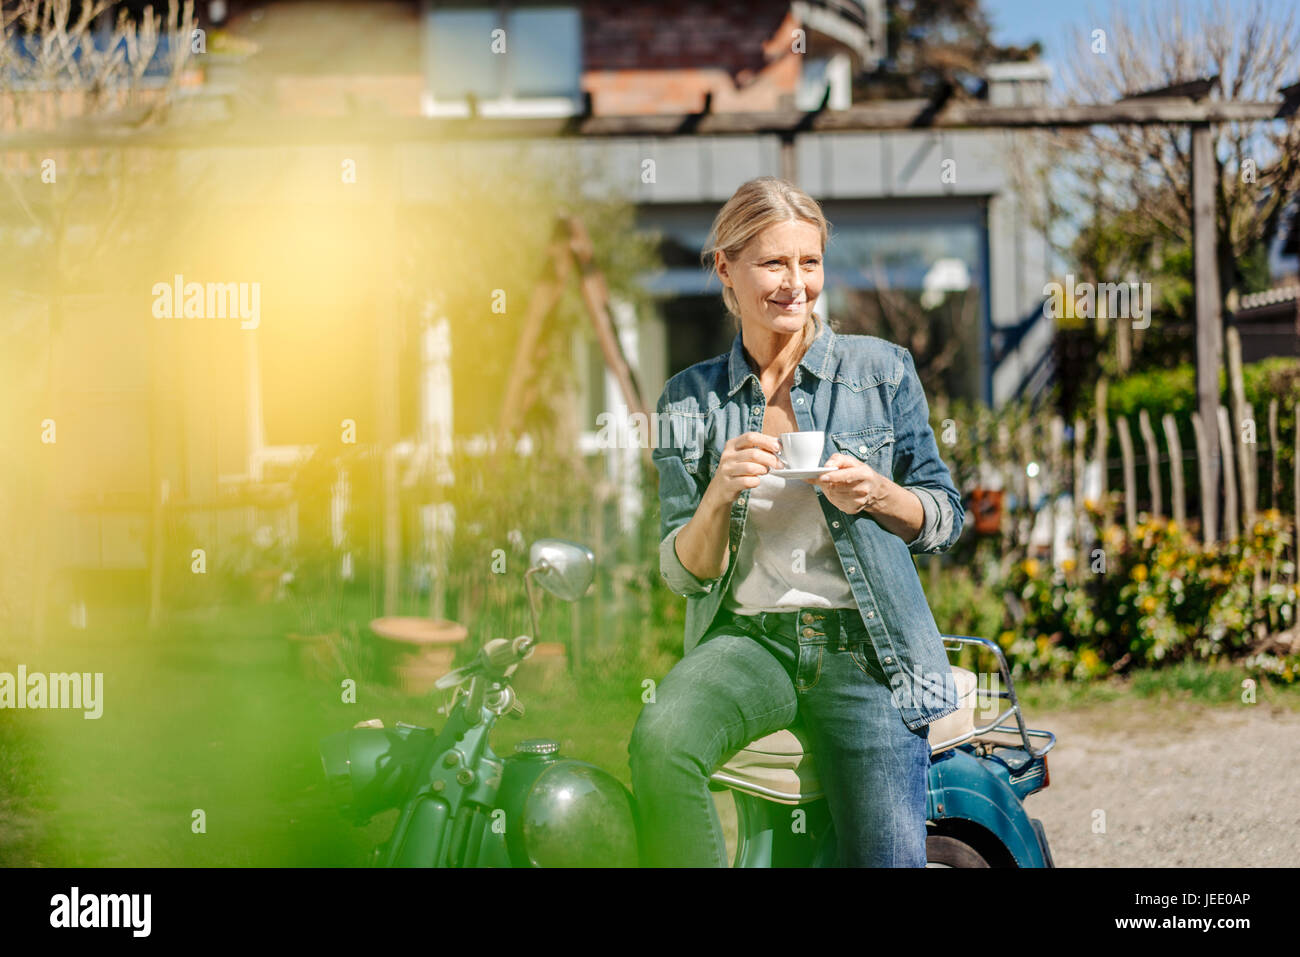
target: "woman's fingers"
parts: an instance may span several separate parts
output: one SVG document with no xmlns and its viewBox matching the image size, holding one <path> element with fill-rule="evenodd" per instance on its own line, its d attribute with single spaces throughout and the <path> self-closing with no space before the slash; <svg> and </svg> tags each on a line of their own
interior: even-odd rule
<svg viewBox="0 0 1300 957">
<path fill-rule="evenodd" d="M 778 440 L 761 432 L 746 432 L 727 443 L 734 455 L 738 455 L 742 461 L 758 463 L 766 471 L 782 467 L 779 459 L 776 454 L 780 447 Z"/>
</svg>

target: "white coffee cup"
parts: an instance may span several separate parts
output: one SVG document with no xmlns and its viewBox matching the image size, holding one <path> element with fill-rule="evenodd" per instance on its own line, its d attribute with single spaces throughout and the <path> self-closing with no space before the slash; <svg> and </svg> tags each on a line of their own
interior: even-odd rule
<svg viewBox="0 0 1300 957">
<path fill-rule="evenodd" d="M 794 470 L 805 470 L 819 468 L 821 461 L 826 434 L 822 431 L 783 432 L 779 437 L 782 456 L 787 468 Z"/>
</svg>

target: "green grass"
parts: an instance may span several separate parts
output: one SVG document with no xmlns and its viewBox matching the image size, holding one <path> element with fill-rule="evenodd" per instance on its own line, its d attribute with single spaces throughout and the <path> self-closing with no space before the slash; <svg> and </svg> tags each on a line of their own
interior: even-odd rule
<svg viewBox="0 0 1300 957">
<path fill-rule="evenodd" d="M 444 697 L 408 697 L 362 676 L 355 703 L 343 703 L 339 682 L 302 679 L 291 662 L 284 635 L 293 625 L 284 606 L 266 605 L 179 616 L 152 636 L 127 619 L 84 631 L 68 630 L 51 636 L 41 648 L 8 642 L 0 656 L 0 670 L 104 672 L 103 717 L 87 721 L 81 711 L 0 710 L 0 866 L 304 866 L 364 864 L 368 850 L 388 836 L 396 811 L 382 816 L 357 829 L 338 814 L 327 793 L 317 750 L 320 739 L 372 716 L 439 728 L 443 719 L 435 710 Z M 640 707 L 640 683 L 635 667 L 623 666 L 627 679 L 591 681 L 579 685 L 565 674 L 543 692 L 523 681 L 524 718 L 499 722 L 491 743 L 500 755 L 508 755 L 518 739 L 547 736 L 560 740 L 564 754 L 596 762 L 627 784 L 627 740 Z M 192 832 L 192 814 L 198 808 L 206 815 L 206 833 Z"/>
<path fill-rule="evenodd" d="M 1027 712 L 1090 708 L 1099 705 L 1121 702 L 1152 704 L 1177 703 L 1194 706 L 1227 707 L 1241 705 L 1247 679 L 1254 682 L 1255 704 L 1269 704 L 1291 711 L 1300 711 L 1300 683 L 1287 684 L 1277 679 L 1265 680 L 1238 664 L 1184 661 L 1158 669 L 1140 669 L 1127 676 L 1085 683 L 1058 680 L 1017 683 L 1017 695 Z"/>
<path fill-rule="evenodd" d="M 396 811 L 358 829 L 339 816 L 327 794 L 317 750 L 320 739 L 370 717 L 440 727 L 439 698 L 410 698 L 372 680 L 359 664 L 358 703 L 343 703 L 339 682 L 306 680 L 292 667 L 284 635 L 293 629 L 291 611 L 282 605 L 246 605 L 238 608 L 178 615 L 152 635 L 129 617 L 51 635 L 41 648 L 9 642 L 0 653 L 0 670 L 104 671 L 104 717 L 94 721 L 70 711 L 0 710 L 0 866 L 355 866 L 365 864 L 368 850 L 388 836 Z M 587 681 L 563 674 L 544 687 L 521 667 L 520 693 L 527 712 L 521 720 L 501 720 L 494 733 L 493 748 L 504 757 L 521 738 L 547 737 L 559 740 L 563 754 L 594 762 L 628 785 L 627 742 L 641 708 L 642 680 L 664 676 L 674 659 L 648 653 L 646 659 L 592 661 Z M 1244 669 L 1187 663 L 1095 685 L 1022 684 L 1018 689 L 1031 725 L 1036 713 L 1106 704 L 1184 702 L 1225 707 L 1239 703 Z M 1257 699 L 1291 709 L 1300 708 L 1300 688 L 1258 682 Z M 193 810 L 206 814 L 206 833 L 191 831 Z M 646 648 L 672 645 L 647 639 Z"/>
</svg>

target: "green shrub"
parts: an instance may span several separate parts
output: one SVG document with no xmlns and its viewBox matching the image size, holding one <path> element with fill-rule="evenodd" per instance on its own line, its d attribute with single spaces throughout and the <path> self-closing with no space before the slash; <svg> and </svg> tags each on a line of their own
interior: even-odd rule
<svg viewBox="0 0 1300 957">
<path fill-rule="evenodd" d="M 1297 588 L 1289 583 L 1294 569 L 1285 556 L 1290 540 L 1289 525 L 1277 511 L 1269 510 L 1242 536 L 1231 542 L 1204 547 L 1173 522 L 1157 519 L 1139 524 L 1131 538 L 1118 526 L 1110 526 L 1086 570 L 1067 562 L 1062 569 L 1044 568 L 1033 558 L 1016 564 L 1006 584 L 1018 602 L 1024 617 L 998 639 L 1014 660 L 1017 673 L 1085 679 L 1139 667 L 1190 659 L 1214 661 L 1251 656 L 1257 637 L 1291 627 L 1296 622 Z M 1268 669 L 1289 683 L 1300 676 L 1300 655 Z"/>
</svg>

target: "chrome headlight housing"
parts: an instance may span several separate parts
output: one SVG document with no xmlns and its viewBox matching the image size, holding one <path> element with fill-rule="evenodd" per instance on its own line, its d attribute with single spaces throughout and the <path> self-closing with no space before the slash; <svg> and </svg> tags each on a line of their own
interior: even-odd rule
<svg viewBox="0 0 1300 957">
<path fill-rule="evenodd" d="M 345 816 L 363 822 L 379 812 L 399 806 L 409 790 L 421 760 L 427 753 L 429 730 L 416 728 L 355 727 L 323 739 L 320 745 L 322 767 L 333 799 Z"/>
</svg>

